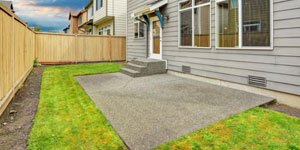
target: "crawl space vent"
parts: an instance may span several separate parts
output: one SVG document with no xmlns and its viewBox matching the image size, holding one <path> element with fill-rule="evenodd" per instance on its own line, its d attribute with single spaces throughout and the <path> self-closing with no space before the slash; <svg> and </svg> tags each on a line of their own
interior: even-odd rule
<svg viewBox="0 0 300 150">
<path fill-rule="evenodd" d="M 187 66 L 182 66 L 182 73 L 189 74 L 191 73 L 191 67 Z"/>
<path fill-rule="evenodd" d="M 267 81 L 265 77 L 253 76 L 249 75 L 248 78 L 248 84 L 250 85 L 262 87 L 266 87 L 267 85 Z"/>
</svg>

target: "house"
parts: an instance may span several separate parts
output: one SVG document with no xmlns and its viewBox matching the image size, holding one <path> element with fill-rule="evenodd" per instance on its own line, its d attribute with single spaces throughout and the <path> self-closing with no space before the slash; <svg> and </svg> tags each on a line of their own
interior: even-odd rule
<svg viewBox="0 0 300 150">
<path fill-rule="evenodd" d="M 93 22 L 94 25 L 93 30 L 94 34 L 105 35 L 112 35 L 125 36 L 126 34 L 126 24 L 127 4 L 127 0 L 94 0 L 93 7 L 94 11 Z"/>
<path fill-rule="evenodd" d="M 93 25 L 91 16 L 91 12 L 89 8 L 87 6 L 87 9 L 84 9 L 77 13 L 70 12 L 69 17 L 69 25 L 64 29 L 63 30 L 66 34 L 66 32 L 72 34 L 92 34 Z M 92 5 L 91 3 L 90 5 Z"/>
<path fill-rule="evenodd" d="M 68 33 L 71 34 L 78 34 L 78 15 L 73 12 L 70 12 L 69 15 L 69 26 Z"/>
<path fill-rule="evenodd" d="M 94 13 L 93 4 L 93 0 L 91 0 L 87 5 L 85 8 L 86 12 L 85 17 L 86 17 L 81 24 L 82 25 L 79 25 L 80 30 L 82 30 L 86 33 L 89 34 L 93 34 L 93 19 Z"/>
<path fill-rule="evenodd" d="M 13 0 L 0 0 L 0 4 L 1 2 L 5 7 L 9 9 L 14 13 L 15 12 L 14 9 L 13 4 Z"/>
<path fill-rule="evenodd" d="M 142 58 L 153 59 L 166 62 L 167 72 L 187 77 L 196 78 L 203 81 L 238 89 L 249 91 L 277 98 L 279 102 L 286 104 L 299 106 L 300 102 L 300 21 L 300 0 L 188 0 L 128 0 L 127 27 L 127 60 L 129 61 Z M 129 67 L 126 71 L 130 71 Z"/>
</svg>

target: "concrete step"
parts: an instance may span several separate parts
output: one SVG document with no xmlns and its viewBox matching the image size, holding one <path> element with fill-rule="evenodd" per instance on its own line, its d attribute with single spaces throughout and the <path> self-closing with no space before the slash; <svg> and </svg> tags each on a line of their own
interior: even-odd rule
<svg viewBox="0 0 300 150">
<path fill-rule="evenodd" d="M 138 58 L 139 59 L 134 59 L 129 62 L 132 64 L 134 64 L 142 66 L 148 66 L 150 64 L 160 63 L 164 61 L 152 59 L 148 59 Z"/>
<path fill-rule="evenodd" d="M 132 77 L 140 77 L 141 75 L 141 73 L 137 71 L 127 68 L 123 68 L 119 71 L 122 73 Z"/>
<path fill-rule="evenodd" d="M 140 72 L 144 72 L 148 69 L 146 68 L 148 67 L 144 66 L 131 63 L 129 63 L 125 65 L 125 69 L 126 68 Z"/>
<path fill-rule="evenodd" d="M 123 73 L 133 77 L 139 77 L 151 75 L 158 74 L 166 73 L 166 62 L 164 61 L 152 59 L 144 59 L 138 58 L 140 59 L 134 59 L 127 64 L 121 71 Z"/>
</svg>

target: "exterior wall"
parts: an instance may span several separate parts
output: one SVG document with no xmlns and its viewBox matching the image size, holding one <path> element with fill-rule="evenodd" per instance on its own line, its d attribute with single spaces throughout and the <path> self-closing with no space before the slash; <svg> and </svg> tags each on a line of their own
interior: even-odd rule
<svg viewBox="0 0 300 150">
<path fill-rule="evenodd" d="M 108 5 L 108 14 L 109 16 L 113 16 L 115 21 L 114 20 L 115 35 L 121 36 L 125 36 L 126 34 L 126 20 L 127 4 L 127 0 L 110 0 L 110 5 Z"/>
<path fill-rule="evenodd" d="M 146 38 L 135 39 L 134 36 L 134 21 L 131 17 L 131 15 L 133 12 L 133 11 L 138 9 L 144 6 L 150 2 L 143 0 L 128 0 L 127 3 L 128 8 L 127 19 L 128 17 L 127 24 L 127 60 L 130 60 L 134 58 L 145 58 L 147 54 L 146 55 L 147 50 L 146 43 L 147 42 Z M 176 37 L 178 35 L 172 35 Z M 177 29 L 174 30 L 177 31 Z M 146 36 L 146 33 L 145 34 Z"/>
<path fill-rule="evenodd" d="M 87 9 L 88 15 L 88 21 L 92 19 L 93 19 L 94 13 L 94 11 L 93 13 L 94 9 L 93 6 L 94 8 L 93 4 L 90 4 Z"/>
<path fill-rule="evenodd" d="M 275 90 L 300 95 L 300 9 L 300 0 L 273 0 L 274 16 L 274 24 L 273 34 L 274 46 L 273 50 L 267 49 L 216 49 L 215 36 L 215 0 L 212 0 L 211 11 L 211 33 L 211 48 L 178 48 L 178 0 L 169 0 L 169 4 L 161 12 L 169 16 L 169 20 L 167 20 L 163 32 L 163 59 L 168 61 L 168 69 L 181 72 L 182 65 L 191 66 L 191 74 L 207 77 L 243 84 L 248 84 L 248 75 L 252 75 L 266 77 L 268 81 L 267 89 Z M 128 0 L 128 14 L 127 59 L 129 60 L 136 57 L 146 57 L 146 39 L 134 39 L 133 25 L 133 21 L 130 16 L 133 11 L 146 4 L 145 0 Z"/>
<path fill-rule="evenodd" d="M 107 9 L 106 5 L 107 7 L 107 1 L 109 0 L 103 0 L 103 7 L 97 10 L 96 7 L 96 0 L 95 0 L 93 4 L 94 10 L 94 22 L 98 22 L 97 21 L 102 19 L 107 16 Z"/>
<path fill-rule="evenodd" d="M 126 34 L 126 20 L 127 4 L 126 6 L 127 0 L 103 0 L 103 7 L 94 13 L 94 22 L 97 27 L 94 28 L 94 33 L 98 33 L 99 28 L 100 28 L 107 25 L 107 19 L 109 18 L 113 18 L 112 31 L 112 35 L 125 36 Z M 94 9 L 96 9 L 96 4 L 94 1 Z"/>
<path fill-rule="evenodd" d="M 82 25 L 83 24 L 88 21 L 88 14 L 86 10 L 85 12 L 84 12 L 79 16 L 77 17 L 80 18 L 81 16 L 81 21 L 79 18 L 78 21 L 78 26 Z"/>
<path fill-rule="evenodd" d="M 70 28 L 69 32 L 70 30 L 70 34 L 77 34 L 78 32 L 78 18 L 73 16 L 72 16 L 70 20 Z"/>
</svg>

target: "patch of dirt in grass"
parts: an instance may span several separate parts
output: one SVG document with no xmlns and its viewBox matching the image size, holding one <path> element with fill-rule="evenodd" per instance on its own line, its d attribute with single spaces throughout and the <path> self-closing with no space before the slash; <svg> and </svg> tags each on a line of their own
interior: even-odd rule
<svg viewBox="0 0 300 150">
<path fill-rule="evenodd" d="M 20 150 L 26 149 L 27 143 L 27 139 L 31 129 L 33 122 L 34 117 L 37 110 L 39 99 L 41 83 L 42 74 L 45 67 L 40 67 L 38 68 L 34 68 L 33 70 L 25 82 L 22 88 L 18 91 L 6 110 L 0 118 L 0 150 L 9 150 L 13 149 Z"/>
<path fill-rule="evenodd" d="M 300 109 L 294 108 L 284 105 L 276 103 L 271 105 L 266 106 L 266 108 L 274 110 L 280 112 L 287 114 L 291 116 L 294 116 L 300 118 Z"/>
</svg>

